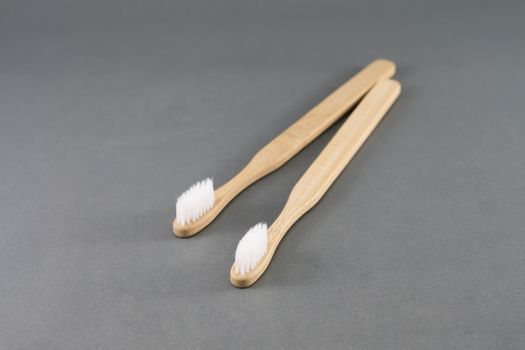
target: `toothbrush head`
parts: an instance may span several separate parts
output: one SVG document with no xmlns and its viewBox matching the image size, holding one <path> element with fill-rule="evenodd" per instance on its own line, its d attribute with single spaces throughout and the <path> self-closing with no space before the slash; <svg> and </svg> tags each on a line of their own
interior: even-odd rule
<svg viewBox="0 0 525 350">
<path fill-rule="evenodd" d="M 178 197 L 176 205 L 176 217 L 175 221 L 177 225 L 183 227 L 197 220 L 201 217 L 213 207 L 215 203 L 215 193 L 212 179 L 208 178 L 195 184 Z"/>
<path fill-rule="evenodd" d="M 267 253 L 268 245 L 268 229 L 266 223 L 259 223 L 248 230 L 248 231 L 239 242 L 236 249 L 234 267 L 236 273 L 242 277 L 249 272 L 255 269 L 259 263 Z"/>
</svg>

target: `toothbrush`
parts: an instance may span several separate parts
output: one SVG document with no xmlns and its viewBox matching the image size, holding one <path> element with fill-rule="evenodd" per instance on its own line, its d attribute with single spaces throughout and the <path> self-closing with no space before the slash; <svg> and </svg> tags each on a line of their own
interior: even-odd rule
<svg viewBox="0 0 525 350">
<path fill-rule="evenodd" d="M 215 191 L 211 178 L 198 182 L 192 186 L 177 199 L 176 208 L 176 217 L 173 222 L 173 231 L 176 236 L 183 237 L 190 237 L 197 233 L 210 224 L 226 205 L 242 191 L 258 180 L 279 168 L 339 119 L 352 107 L 378 82 L 392 77 L 395 72 L 395 64 L 387 60 L 375 60 L 356 75 L 332 93 L 306 114 L 259 151 L 243 169 L 229 181 Z"/>
<path fill-rule="evenodd" d="M 238 243 L 235 255 L 235 260 L 230 270 L 230 280 L 233 285 L 240 288 L 252 285 L 264 272 L 268 266 L 280 242 L 292 225 L 318 202 L 362 145 L 400 94 L 401 86 L 396 80 L 384 80 L 373 87 L 360 103 L 297 183 L 291 192 L 284 208 L 272 225 L 268 229 L 266 224 L 260 223 L 251 228 Z"/>
</svg>

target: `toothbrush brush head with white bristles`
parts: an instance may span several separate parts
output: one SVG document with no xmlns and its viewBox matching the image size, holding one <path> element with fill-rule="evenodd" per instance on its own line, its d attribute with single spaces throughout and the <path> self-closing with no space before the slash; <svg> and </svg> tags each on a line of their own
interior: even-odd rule
<svg viewBox="0 0 525 350">
<path fill-rule="evenodd" d="M 176 204 L 176 216 L 173 222 L 173 230 L 174 234 L 180 237 L 189 237 L 198 232 L 213 220 L 219 213 L 217 203 L 222 197 L 218 197 L 214 187 L 213 181 L 210 177 L 206 179 L 196 183 L 178 197 Z"/>
</svg>

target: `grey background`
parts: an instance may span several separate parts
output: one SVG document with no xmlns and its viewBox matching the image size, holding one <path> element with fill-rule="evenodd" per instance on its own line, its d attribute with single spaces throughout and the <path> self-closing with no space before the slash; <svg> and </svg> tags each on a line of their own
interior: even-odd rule
<svg viewBox="0 0 525 350">
<path fill-rule="evenodd" d="M 327 2 L 276 1 L 272 2 L 106 1 L 1 1 L 0 16 L 0 349 L 523 349 L 525 345 L 525 138 L 524 2 L 393 1 Z M 296 224 L 283 241 L 267 273 L 249 290 L 237 290 L 229 284 L 229 270 L 237 241 L 250 226 L 262 220 L 273 221 L 294 184 L 337 129 L 331 129 L 287 165 L 241 194 L 205 232 L 189 240 L 174 239 L 170 230 L 177 196 L 198 179 L 211 175 L 219 185 L 228 179 L 263 145 L 366 64 L 378 56 L 395 60 L 404 92 L 389 114 L 317 207 Z"/>
</svg>

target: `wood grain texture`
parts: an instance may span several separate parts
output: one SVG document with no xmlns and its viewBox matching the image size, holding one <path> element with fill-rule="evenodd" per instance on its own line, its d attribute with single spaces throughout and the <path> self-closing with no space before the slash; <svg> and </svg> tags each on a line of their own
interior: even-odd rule
<svg viewBox="0 0 525 350">
<path fill-rule="evenodd" d="M 229 181 L 215 191 L 215 206 L 197 220 L 187 225 L 179 225 L 174 219 L 173 224 L 173 231 L 176 236 L 183 237 L 189 237 L 197 233 L 207 226 L 222 210 L 225 206 L 243 190 L 263 177 L 279 168 L 310 143 L 345 114 L 352 107 L 378 82 L 392 77 L 395 73 L 396 68 L 394 63 L 383 58 L 372 62 L 352 78 L 341 86 L 259 151 L 243 169 Z"/>
<path fill-rule="evenodd" d="M 378 83 L 365 97 L 308 169 L 294 187 L 283 210 L 269 229 L 268 252 L 255 269 L 242 276 L 237 273 L 233 264 L 230 271 L 230 280 L 235 287 L 247 287 L 253 284 L 263 274 L 270 262 L 281 240 L 293 224 L 319 201 L 379 123 L 388 110 L 400 94 L 401 86 L 397 81 L 387 80 Z"/>
</svg>

